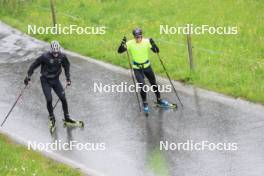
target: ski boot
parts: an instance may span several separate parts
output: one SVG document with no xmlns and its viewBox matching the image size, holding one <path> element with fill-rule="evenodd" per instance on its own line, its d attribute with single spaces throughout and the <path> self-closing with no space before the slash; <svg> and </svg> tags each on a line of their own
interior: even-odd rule
<svg viewBox="0 0 264 176">
<path fill-rule="evenodd" d="M 68 114 L 66 115 L 65 116 L 63 120 L 64 124 L 64 127 L 69 126 L 75 127 L 79 127 L 83 128 L 84 126 L 84 122 L 83 121 L 79 121 L 71 119 Z"/>
<path fill-rule="evenodd" d="M 162 99 L 158 99 L 156 103 L 156 106 L 162 108 L 173 108 L 171 109 L 177 108 L 177 104 L 174 104 L 170 103 L 166 100 Z"/>
<path fill-rule="evenodd" d="M 53 134 L 54 133 L 56 129 L 55 122 L 55 117 L 52 115 L 50 115 L 49 118 L 49 129 L 51 134 Z"/>
<path fill-rule="evenodd" d="M 143 102 L 143 110 L 146 116 L 148 116 L 149 110 L 148 103 L 147 102 Z"/>
<path fill-rule="evenodd" d="M 161 106 L 167 107 L 169 103 L 167 100 L 163 99 L 159 99 L 158 98 L 157 103 Z"/>
</svg>

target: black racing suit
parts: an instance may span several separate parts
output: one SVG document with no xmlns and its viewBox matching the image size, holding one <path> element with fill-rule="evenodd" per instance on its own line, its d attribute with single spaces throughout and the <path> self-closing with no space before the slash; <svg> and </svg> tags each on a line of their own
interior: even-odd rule
<svg viewBox="0 0 264 176">
<path fill-rule="evenodd" d="M 141 86 L 141 90 L 140 93 L 143 103 L 146 103 L 147 99 L 147 96 L 146 92 L 142 88 L 145 84 L 145 82 L 144 77 L 146 76 L 150 83 L 153 87 L 157 100 L 158 103 L 160 100 L 160 93 L 158 89 L 158 84 L 157 86 L 155 75 L 153 71 L 151 66 L 145 68 L 144 69 L 142 64 L 141 66 L 134 62 L 132 63 L 135 64 L 141 68 L 139 69 L 135 69 L 134 67 L 134 73 L 137 81 L 140 85 Z M 127 51 L 126 45 L 124 41 L 122 41 L 121 44 L 118 49 L 118 53 L 122 53 L 126 51 Z M 151 50 L 156 53 L 160 52 L 159 51 L 159 49 L 155 43 L 153 43 L 155 42 L 151 43 L 152 47 Z"/>
<path fill-rule="evenodd" d="M 59 53 L 58 57 L 55 57 L 49 52 L 43 54 L 34 61 L 30 67 L 28 71 L 28 78 L 29 76 L 30 78 L 34 71 L 37 67 L 41 66 L 41 76 L 40 78 L 43 92 L 45 96 L 47 104 L 47 107 L 50 117 L 54 117 L 53 111 L 52 98 L 51 90 L 53 89 L 61 101 L 62 103 L 62 107 L 64 112 L 64 116 L 67 117 L 69 116 L 67 100 L 66 99 L 64 90 L 61 83 L 59 79 L 59 77 L 62 71 L 62 67 L 64 68 L 65 74 L 67 81 L 70 81 L 70 64 L 65 54 Z"/>
</svg>

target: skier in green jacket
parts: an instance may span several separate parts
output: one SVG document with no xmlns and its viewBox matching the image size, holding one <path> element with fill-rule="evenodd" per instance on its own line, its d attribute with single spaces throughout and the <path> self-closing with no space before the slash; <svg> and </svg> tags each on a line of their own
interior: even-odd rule
<svg viewBox="0 0 264 176">
<path fill-rule="evenodd" d="M 145 77 L 146 76 L 150 83 L 152 85 L 157 99 L 157 103 L 164 106 L 168 105 L 168 101 L 161 99 L 159 90 L 158 89 L 158 84 L 157 86 L 155 75 L 152 69 L 149 59 L 149 50 L 151 49 L 153 52 L 158 53 L 159 49 L 152 38 L 146 39 L 148 38 L 143 38 L 142 31 L 140 28 L 136 28 L 132 31 L 134 38 L 134 39 L 127 41 L 125 37 L 123 39 L 119 48 L 118 49 L 118 53 L 122 53 L 126 51 L 127 51 L 131 54 L 134 73 L 137 81 L 140 85 L 141 89 L 140 93 L 143 103 L 143 108 L 144 112 L 148 112 L 149 110 L 147 100 L 147 95 L 143 88 L 145 84 L 144 76 Z"/>
</svg>

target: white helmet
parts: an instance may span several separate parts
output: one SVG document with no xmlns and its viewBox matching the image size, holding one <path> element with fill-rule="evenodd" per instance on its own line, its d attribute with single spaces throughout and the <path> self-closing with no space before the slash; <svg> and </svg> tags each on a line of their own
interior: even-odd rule
<svg viewBox="0 0 264 176">
<path fill-rule="evenodd" d="M 50 52 L 53 53 L 57 53 L 61 52 L 60 45 L 58 41 L 54 40 L 55 41 L 51 41 L 50 48 Z"/>
</svg>

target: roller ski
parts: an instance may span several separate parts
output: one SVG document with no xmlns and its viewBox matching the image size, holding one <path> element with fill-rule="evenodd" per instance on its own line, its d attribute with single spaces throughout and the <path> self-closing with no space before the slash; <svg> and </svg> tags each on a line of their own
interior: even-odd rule
<svg viewBox="0 0 264 176">
<path fill-rule="evenodd" d="M 169 101 L 162 99 L 160 100 L 158 100 L 155 104 L 156 107 L 167 109 L 177 109 L 177 104 L 167 102 Z"/>
<path fill-rule="evenodd" d="M 53 135 L 56 129 L 55 122 L 55 117 L 54 116 L 50 116 L 49 119 L 49 130 L 52 136 L 52 133 Z"/>
<path fill-rule="evenodd" d="M 148 103 L 144 102 L 143 105 L 143 111 L 146 117 L 147 116 L 149 115 L 149 110 Z"/>
<path fill-rule="evenodd" d="M 63 119 L 63 123 L 64 127 L 79 127 L 83 128 L 84 127 L 84 123 L 85 122 L 81 121 L 74 120 L 68 117 L 66 117 Z"/>
</svg>

